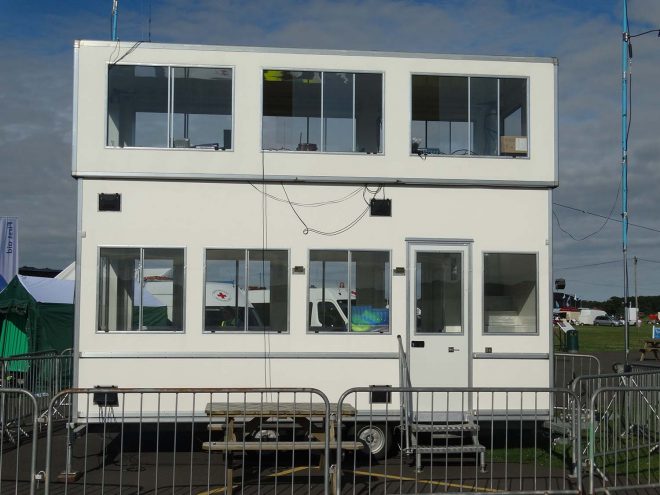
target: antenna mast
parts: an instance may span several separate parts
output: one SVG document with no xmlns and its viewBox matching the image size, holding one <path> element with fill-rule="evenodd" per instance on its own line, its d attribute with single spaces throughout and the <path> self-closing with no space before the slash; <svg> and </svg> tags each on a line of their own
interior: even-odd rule
<svg viewBox="0 0 660 495">
<path fill-rule="evenodd" d="M 111 41 L 118 41 L 117 32 L 118 10 L 118 0 L 113 0 L 112 9 L 111 33 Z"/>
<path fill-rule="evenodd" d="M 622 39 L 622 123 L 621 131 L 622 143 L 622 164 L 621 168 L 622 178 L 622 246 L 624 278 L 624 333 L 625 365 L 629 364 L 629 328 L 628 305 L 628 265 L 627 261 L 628 239 L 628 165 L 628 85 L 630 53 L 630 39 L 627 4 L 629 0 L 623 0 Z"/>
</svg>

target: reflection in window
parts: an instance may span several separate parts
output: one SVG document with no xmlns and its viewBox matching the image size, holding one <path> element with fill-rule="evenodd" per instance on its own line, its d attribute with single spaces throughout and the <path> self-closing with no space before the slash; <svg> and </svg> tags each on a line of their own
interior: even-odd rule
<svg viewBox="0 0 660 495">
<path fill-rule="evenodd" d="M 462 298 L 463 290 L 463 280 L 462 257 L 461 253 L 435 252 L 417 252 L 416 259 L 416 328 L 416 333 L 463 333 L 463 302 Z"/>
<path fill-rule="evenodd" d="M 209 249 L 206 256 L 205 319 L 204 331 L 243 331 L 247 330 L 285 332 L 288 327 L 288 251 L 278 250 Z"/>
<path fill-rule="evenodd" d="M 536 333 L 538 329 L 537 318 L 537 258 L 535 254 L 488 253 L 484 255 L 484 333 Z"/>
<path fill-rule="evenodd" d="M 232 70 L 225 68 L 194 68 L 155 66 L 111 65 L 108 69 L 108 88 L 107 145 L 115 147 L 158 147 L 226 149 L 231 149 L 232 119 Z"/>
<path fill-rule="evenodd" d="M 98 329 L 105 332 L 139 330 L 176 331 L 183 329 L 183 308 L 184 286 L 183 249 L 139 248 L 101 248 L 99 268 L 98 320 Z"/>
<path fill-rule="evenodd" d="M 310 252 L 309 283 L 309 313 L 308 318 L 310 331 L 342 331 L 383 333 L 389 331 L 389 301 L 390 291 L 389 268 L 389 253 L 380 251 L 349 251 L 315 250 Z"/>
<path fill-rule="evenodd" d="M 263 107 L 262 136 L 264 149 L 307 151 L 354 152 L 379 153 L 382 147 L 382 74 L 329 72 L 267 70 L 263 72 Z"/>
<path fill-rule="evenodd" d="M 411 153 L 433 155 L 527 156 L 527 80 L 520 78 L 502 78 L 412 75 L 412 131 Z"/>
</svg>

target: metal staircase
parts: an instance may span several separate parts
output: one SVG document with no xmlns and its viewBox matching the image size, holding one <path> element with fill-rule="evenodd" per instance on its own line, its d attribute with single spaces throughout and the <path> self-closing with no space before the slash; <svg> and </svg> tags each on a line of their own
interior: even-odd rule
<svg viewBox="0 0 660 495">
<path fill-rule="evenodd" d="M 415 464 L 418 471 L 422 470 L 422 456 L 431 456 L 431 464 L 434 456 L 460 456 L 461 464 L 464 457 L 468 455 L 476 455 L 482 473 L 486 471 L 485 455 L 486 447 L 480 444 L 478 439 L 479 425 L 467 414 L 460 420 L 422 421 L 418 420 L 413 408 L 413 391 L 401 392 L 401 415 L 403 422 L 402 428 L 405 433 L 405 443 L 404 452 L 409 455 L 415 454 Z M 399 347 L 400 379 L 401 388 L 412 389 L 407 357 L 402 344 L 402 339 L 398 335 Z"/>
</svg>

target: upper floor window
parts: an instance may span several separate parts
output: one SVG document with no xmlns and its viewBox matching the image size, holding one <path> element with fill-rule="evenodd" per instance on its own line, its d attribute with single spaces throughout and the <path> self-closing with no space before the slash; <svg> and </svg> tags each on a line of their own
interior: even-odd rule
<svg viewBox="0 0 660 495">
<path fill-rule="evenodd" d="M 382 149 L 382 74 L 371 73 L 265 70 L 263 74 L 263 106 L 262 139 L 263 149 L 280 150 L 341 152 L 381 153 Z"/>
<path fill-rule="evenodd" d="M 352 251 L 314 250 L 310 252 L 308 325 L 311 332 L 328 331 L 385 333 L 389 331 L 390 302 L 389 253 L 385 251 Z"/>
<path fill-rule="evenodd" d="M 185 148 L 208 149 L 232 149 L 232 68 L 177 67 L 130 65 L 110 65 L 108 71 L 107 146 L 120 147 Z"/>
<path fill-rule="evenodd" d="M 98 330 L 107 332 L 114 331 L 183 331 L 184 311 L 184 250 L 179 248 L 134 248 L 101 248 L 98 278 Z"/>
<path fill-rule="evenodd" d="M 412 75 L 412 133 L 411 152 L 417 154 L 501 156 L 528 156 L 528 131 L 527 80 L 523 78 L 504 78 Z"/>
<path fill-rule="evenodd" d="M 286 332 L 288 327 L 288 252 L 284 250 L 209 249 L 206 253 L 206 267 L 204 329 L 209 332 L 224 331 L 265 331 Z"/>
</svg>

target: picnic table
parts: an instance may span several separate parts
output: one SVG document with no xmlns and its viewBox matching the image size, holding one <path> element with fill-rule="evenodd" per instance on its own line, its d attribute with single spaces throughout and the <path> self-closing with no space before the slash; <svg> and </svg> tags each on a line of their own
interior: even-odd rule
<svg viewBox="0 0 660 495">
<path fill-rule="evenodd" d="M 334 414 L 327 415 L 325 403 L 295 402 L 213 402 L 206 404 L 205 413 L 212 419 L 208 429 L 215 431 L 224 431 L 224 440 L 203 442 L 203 450 L 223 452 L 225 454 L 226 476 L 226 494 L 232 495 L 233 487 L 233 452 L 262 451 L 318 451 L 322 457 L 318 467 L 323 467 L 327 445 L 329 453 L 335 451 L 338 446 L 336 439 L 336 419 Z M 279 432 L 278 421 L 293 423 L 293 429 L 304 434 L 305 440 L 295 439 L 283 441 L 276 437 L 272 439 L 268 437 L 268 432 L 275 433 Z M 341 450 L 359 450 L 365 445 L 357 440 L 341 441 Z M 356 416 L 355 408 L 348 404 L 342 404 L 342 416 L 347 417 Z M 336 482 L 334 472 L 331 481 L 334 492 Z M 337 411 L 337 404 L 330 404 L 330 411 Z M 327 417 L 331 418 L 326 426 L 325 422 Z"/>
<path fill-rule="evenodd" d="M 640 361 L 644 361 L 648 353 L 653 353 L 655 360 L 659 359 L 660 343 L 660 338 L 653 338 L 645 340 L 644 345 L 640 350 L 641 355 L 640 356 Z"/>
</svg>

